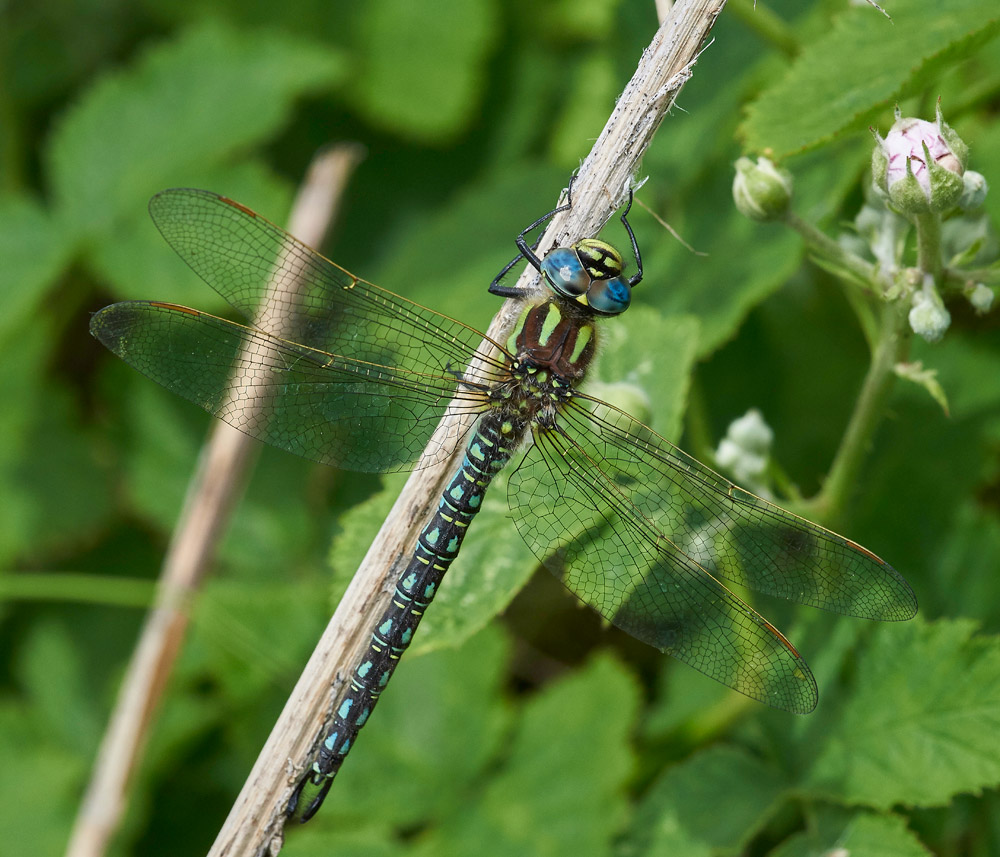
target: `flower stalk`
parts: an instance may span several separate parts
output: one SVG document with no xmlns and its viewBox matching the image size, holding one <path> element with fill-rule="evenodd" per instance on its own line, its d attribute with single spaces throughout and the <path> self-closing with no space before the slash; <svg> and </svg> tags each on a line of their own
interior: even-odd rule
<svg viewBox="0 0 1000 857">
<path fill-rule="evenodd" d="M 939 103 L 934 122 L 904 117 L 897 108 L 895 121 L 885 139 L 873 130 L 876 143 L 872 157 L 872 186 L 853 225 L 856 231 L 833 238 L 792 211 L 793 179 L 789 172 L 766 158 L 738 160 L 733 190 L 736 207 L 752 220 L 781 222 L 798 232 L 814 261 L 840 279 L 870 346 L 871 361 L 840 444 L 821 489 L 812 499 L 802 500 L 795 491 L 784 491 L 798 511 L 833 527 L 841 524 L 897 375 L 924 387 L 947 412 L 947 400 L 933 369 L 906 362 L 913 332 L 932 343 L 941 339 L 952 321 L 944 299 L 963 298 L 981 315 L 994 306 L 994 287 L 1000 283 L 997 243 L 980 210 L 988 188 L 985 177 L 967 169 L 968 147 L 944 121 Z M 909 235 L 915 236 L 916 259 L 906 257 Z"/>
</svg>

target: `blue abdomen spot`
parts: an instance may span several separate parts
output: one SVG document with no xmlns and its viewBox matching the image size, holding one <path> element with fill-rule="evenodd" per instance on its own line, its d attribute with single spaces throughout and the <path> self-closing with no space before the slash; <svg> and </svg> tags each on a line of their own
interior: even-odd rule
<svg viewBox="0 0 1000 857">
<path fill-rule="evenodd" d="M 468 502 L 469 506 L 474 509 L 478 509 L 481 503 L 482 499 L 482 494 L 477 493 L 470 495 Z"/>
<path fill-rule="evenodd" d="M 367 675 L 373 665 L 371 660 L 363 662 L 358 668 L 357 671 L 358 676 L 363 678 Z"/>
<path fill-rule="evenodd" d="M 416 575 L 411 572 L 402 582 L 402 587 L 407 590 L 411 590 L 416 582 Z"/>
<path fill-rule="evenodd" d="M 325 749 L 333 752 L 337 741 L 339 736 L 339 732 L 333 732 L 325 739 L 324 744 Z"/>
<path fill-rule="evenodd" d="M 459 501 L 463 498 L 464 494 L 464 487 L 456 485 L 450 491 L 449 493 L 453 500 Z"/>
<path fill-rule="evenodd" d="M 379 679 L 379 687 L 385 687 L 388 682 L 392 672 L 388 671 L 383 672 Z"/>
<path fill-rule="evenodd" d="M 440 533 L 439 528 L 435 527 L 434 529 L 426 533 L 424 538 L 429 544 L 434 545 L 440 537 Z"/>
<path fill-rule="evenodd" d="M 344 742 L 339 751 L 339 754 L 343 755 L 347 754 L 350 748 L 351 744 L 351 739 L 348 737 Z"/>
<path fill-rule="evenodd" d="M 403 631 L 401 637 L 401 641 L 404 646 L 408 645 L 411 639 L 412 639 L 413 629 L 408 628 Z"/>
<path fill-rule="evenodd" d="M 371 709 L 366 707 L 359 716 L 357 720 L 357 725 L 359 728 L 364 725 L 370 715 Z"/>
<path fill-rule="evenodd" d="M 342 719 L 346 719 L 353 704 L 353 698 L 346 698 L 342 703 L 338 711 L 338 716 L 342 718 Z"/>
<path fill-rule="evenodd" d="M 450 553 L 457 552 L 459 544 L 459 540 L 457 537 L 453 537 L 448 544 L 447 551 Z"/>
<path fill-rule="evenodd" d="M 381 635 L 386 636 L 390 633 L 393 624 L 391 619 L 388 619 L 379 626 L 378 630 Z"/>
<path fill-rule="evenodd" d="M 424 593 L 425 597 L 429 599 L 433 598 L 434 594 L 436 590 L 436 584 L 432 582 L 428 584 L 425 588 Z"/>
</svg>

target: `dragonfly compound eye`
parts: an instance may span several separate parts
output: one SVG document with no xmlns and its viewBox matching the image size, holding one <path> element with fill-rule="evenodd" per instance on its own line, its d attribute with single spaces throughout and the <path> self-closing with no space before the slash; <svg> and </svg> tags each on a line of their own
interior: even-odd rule
<svg viewBox="0 0 1000 857">
<path fill-rule="evenodd" d="M 575 298 L 586 293 L 591 284 L 592 279 L 585 268 L 576 250 L 572 248 L 555 248 L 546 255 L 541 263 L 541 271 L 555 292 L 563 296 Z"/>
<path fill-rule="evenodd" d="M 619 276 L 613 279 L 594 282 L 587 295 L 587 302 L 594 312 L 603 315 L 616 315 L 622 313 L 629 307 L 631 299 L 631 289 L 628 283 Z"/>
</svg>

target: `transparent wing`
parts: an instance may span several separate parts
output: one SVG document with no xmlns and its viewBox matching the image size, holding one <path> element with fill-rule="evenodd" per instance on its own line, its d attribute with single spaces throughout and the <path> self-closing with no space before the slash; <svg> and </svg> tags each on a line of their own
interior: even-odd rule
<svg viewBox="0 0 1000 857">
<path fill-rule="evenodd" d="M 453 396 L 458 406 L 477 412 L 483 408 L 483 392 L 505 368 L 503 351 L 474 329 L 354 277 L 255 213 L 223 197 L 199 190 L 170 190 L 154 196 L 149 209 L 158 228 L 177 253 L 233 306 L 254 322 L 250 327 L 194 310 L 163 302 L 128 302 L 107 307 L 92 318 L 91 331 L 103 344 L 146 375 L 254 437 L 305 457 L 351 469 L 381 471 L 407 468 L 420 454 Z M 440 438 L 439 453 L 446 456 L 458 438 Z"/>
<path fill-rule="evenodd" d="M 807 666 L 787 640 L 770 624 L 723 585 L 722 578 L 761 592 L 841 613 L 878 619 L 907 619 L 917 611 L 915 597 L 903 578 L 889 565 L 859 545 L 793 515 L 737 487 L 616 408 L 579 395 L 560 413 L 556 427 L 534 429 L 534 444 L 509 482 L 509 501 L 518 530 L 539 558 L 575 593 L 618 627 L 743 693 L 775 707 L 803 713 L 816 705 L 816 687 Z"/>
<path fill-rule="evenodd" d="M 279 448 L 324 463 L 360 471 L 406 470 L 421 453 L 452 398 L 458 396 L 457 406 L 480 412 L 484 400 L 478 391 L 459 385 L 456 376 L 412 372 L 397 367 L 377 365 L 322 352 L 196 310 L 157 302 L 124 302 L 105 307 L 91 319 L 91 332 L 108 348 L 139 371 L 245 433 Z M 447 455 L 460 438 L 441 437 L 436 455 L 429 455 L 425 464 Z"/>
<path fill-rule="evenodd" d="M 166 241 L 195 272 L 260 331 L 322 351 L 351 359 L 438 375 L 463 372 L 475 352 L 482 351 L 482 364 L 467 381 L 488 384 L 502 364 L 487 356 L 482 332 L 354 276 L 256 213 L 227 198 L 204 190 L 170 189 L 153 196 L 149 205 L 150 215 Z"/>
<path fill-rule="evenodd" d="M 593 454 L 557 429 L 537 429 L 527 454 L 509 480 L 508 498 L 518 531 L 539 558 L 571 591 L 627 633 L 665 652 L 735 690 L 774 707 L 800 713 L 811 711 L 819 698 L 815 681 L 803 659 L 777 630 L 673 544 L 629 501 L 627 492 L 604 472 Z"/>
<path fill-rule="evenodd" d="M 560 425 L 570 438 L 598 461 L 607 479 L 620 487 L 630 502 L 654 527 L 710 573 L 759 592 L 841 614 L 885 621 L 907 620 L 917 613 L 916 597 L 904 578 L 889 564 L 856 543 L 793 514 L 738 487 L 618 409 L 585 396 L 577 396 L 576 405 L 560 415 Z"/>
</svg>

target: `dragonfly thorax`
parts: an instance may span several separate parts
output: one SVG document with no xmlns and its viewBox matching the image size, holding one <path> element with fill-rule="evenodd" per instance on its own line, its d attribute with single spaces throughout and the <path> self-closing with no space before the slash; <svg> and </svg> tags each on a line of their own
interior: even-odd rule
<svg viewBox="0 0 1000 857">
<path fill-rule="evenodd" d="M 595 352 L 596 334 L 593 321 L 586 312 L 557 298 L 551 298 L 538 304 L 526 306 L 515 330 L 508 341 L 508 348 L 514 358 L 508 366 L 509 374 L 492 392 L 494 404 L 530 419 L 544 419 L 545 413 L 554 414 L 562 403 L 571 396 L 573 387 L 582 379 Z"/>
<path fill-rule="evenodd" d="M 534 304 L 528 304 L 522 312 L 517 326 L 508 341 L 508 350 L 530 371 L 545 371 L 571 387 L 582 379 L 595 353 L 596 331 L 593 320 L 575 304 L 568 304 L 556 297 Z"/>
<path fill-rule="evenodd" d="M 631 286 L 622 276 L 625 264 L 621 255 L 612 245 L 599 239 L 591 238 L 582 240 L 569 247 L 554 248 L 542 259 L 540 268 L 545 280 L 557 295 L 567 298 L 598 315 L 616 315 L 628 309 L 631 298 Z"/>
</svg>

